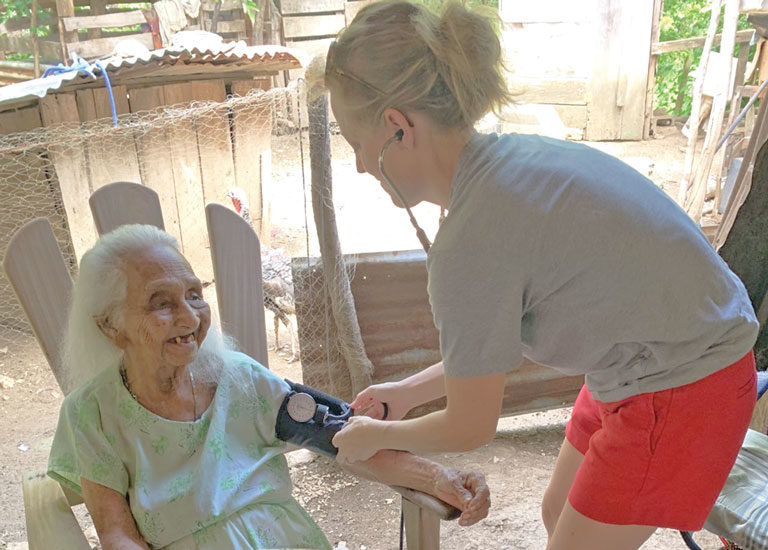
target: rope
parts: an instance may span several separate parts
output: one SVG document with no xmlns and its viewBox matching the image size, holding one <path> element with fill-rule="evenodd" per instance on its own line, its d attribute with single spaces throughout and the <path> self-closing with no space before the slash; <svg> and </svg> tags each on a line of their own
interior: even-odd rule
<svg viewBox="0 0 768 550">
<path fill-rule="evenodd" d="M 71 72 L 84 73 L 96 79 L 97 77 L 94 71 L 94 67 L 100 71 L 100 75 L 104 78 L 109 99 L 112 116 L 112 123 L 115 128 L 118 124 L 117 113 L 110 78 L 109 80 L 108 72 L 101 62 L 97 60 L 91 64 L 76 54 L 72 52 L 72 65 L 64 65 L 63 63 L 47 68 L 43 74 L 42 78 Z"/>
</svg>

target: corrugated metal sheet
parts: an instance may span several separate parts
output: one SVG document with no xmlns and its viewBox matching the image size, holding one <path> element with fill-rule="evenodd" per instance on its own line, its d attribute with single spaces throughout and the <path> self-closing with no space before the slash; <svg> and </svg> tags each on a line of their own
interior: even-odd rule
<svg viewBox="0 0 768 550">
<path fill-rule="evenodd" d="M 362 337 L 368 357 L 375 367 L 373 377 L 374 383 L 397 380 L 413 374 L 440 360 L 439 336 L 434 324 L 427 293 L 427 274 L 424 254 L 421 250 L 362 254 L 346 257 L 354 270 L 351 287 Z M 526 361 L 521 367 L 506 376 L 506 380 L 502 414 L 507 415 L 559 407 L 573 403 L 583 383 L 583 376 L 564 376 L 552 369 Z M 313 259 L 308 266 L 305 259 L 295 260 L 293 266 L 296 304 L 304 381 L 327 391 L 331 389 L 326 365 L 319 359 L 312 363 L 312 358 L 322 357 L 321 342 L 312 339 L 308 333 L 324 322 L 324 318 L 307 318 L 307 312 L 323 308 L 311 307 L 312 302 L 321 304 L 324 299 L 322 287 L 306 283 L 318 279 L 306 276 L 306 270 L 323 269 Z M 444 407 L 446 401 L 440 400 L 414 410 L 413 415 L 419 415 Z"/>
<path fill-rule="evenodd" d="M 246 46 L 243 42 L 225 43 L 218 47 L 198 48 L 163 48 L 132 57 L 113 57 L 100 61 L 108 73 L 114 86 L 126 81 L 152 77 L 159 79 L 186 75 L 190 76 L 211 73 L 211 79 L 225 72 L 242 72 L 246 74 L 270 73 L 276 71 L 301 68 L 307 64 L 307 55 L 304 51 L 278 46 Z M 7 108 L 55 92 L 72 90 L 82 86 L 93 86 L 95 79 L 88 75 L 71 72 L 27 81 L 0 87 L 0 108 Z M 93 71 L 99 81 L 100 70 L 94 67 Z"/>
</svg>

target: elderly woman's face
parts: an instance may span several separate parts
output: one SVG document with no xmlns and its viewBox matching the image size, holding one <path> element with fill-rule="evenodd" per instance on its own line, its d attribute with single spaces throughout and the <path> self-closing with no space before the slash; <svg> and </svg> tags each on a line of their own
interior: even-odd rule
<svg viewBox="0 0 768 550">
<path fill-rule="evenodd" d="M 157 245 L 136 252 L 128 259 L 126 267 L 127 291 L 123 316 L 123 328 L 117 332 L 116 344 L 126 352 L 127 359 L 143 361 L 150 365 L 175 367 L 188 364 L 194 360 L 210 326 L 210 309 L 202 296 L 202 285 L 183 256 L 176 250 L 167 246 Z"/>
</svg>

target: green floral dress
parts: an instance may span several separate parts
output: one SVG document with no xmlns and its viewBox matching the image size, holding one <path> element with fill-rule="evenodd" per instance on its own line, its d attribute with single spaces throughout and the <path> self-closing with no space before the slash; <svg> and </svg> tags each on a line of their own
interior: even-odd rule
<svg viewBox="0 0 768 550">
<path fill-rule="evenodd" d="M 123 386 L 117 365 L 107 369 L 66 397 L 63 403 L 49 461 L 48 475 L 79 493 L 81 477 L 114 490 L 126 496 L 139 529 L 150 547 L 172 550 L 239 550 L 269 548 L 300 548 L 329 549 L 330 545 L 320 529 L 291 495 L 292 486 L 284 453 L 287 446 L 275 437 L 276 414 L 288 388 L 285 382 L 246 355 L 232 351 L 213 400 L 207 411 L 195 422 L 172 421 L 158 416 L 141 406 Z"/>
</svg>

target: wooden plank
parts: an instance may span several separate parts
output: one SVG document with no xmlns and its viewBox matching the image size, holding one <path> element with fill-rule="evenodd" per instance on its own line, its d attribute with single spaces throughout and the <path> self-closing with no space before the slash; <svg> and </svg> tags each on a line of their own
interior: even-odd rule
<svg viewBox="0 0 768 550">
<path fill-rule="evenodd" d="M 153 39 L 151 33 L 141 33 L 112 37 L 108 37 L 71 43 L 68 46 L 69 51 L 77 54 L 86 59 L 89 59 L 111 54 L 117 44 L 127 36 L 145 46 L 150 50 L 154 49 Z"/>
<path fill-rule="evenodd" d="M 91 548 L 59 484 L 42 472 L 28 472 L 23 475 L 22 488 L 28 536 L 29 550 L 40 550 L 56 548 L 66 548 L 72 550 L 87 550 Z"/>
<path fill-rule="evenodd" d="M 615 2 L 611 0 L 599 0 L 597 34 L 597 54 L 588 94 L 588 120 L 586 140 L 637 140 L 642 138 L 643 130 L 653 14 L 653 2 Z"/>
<path fill-rule="evenodd" d="M 99 158 L 109 165 L 109 171 L 108 178 L 96 178 L 91 181 L 94 191 L 106 183 L 117 181 L 123 181 L 142 182 L 138 156 L 132 130 L 123 126 L 119 126 L 109 132 L 101 144 L 91 144 L 96 152 L 100 153 Z M 102 87 L 93 89 L 93 95 L 96 118 L 100 119 L 111 118 L 112 114 L 107 89 Z M 112 89 L 116 112 L 119 117 L 130 113 L 130 109 L 126 85 L 113 85 Z M 115 154 L 117 150 L 119 154 Z"/>
<path fill-rule="evenodd" d="M 319 39 L 296 41 L 286 41 L 286 46 L 290 48 L 299 49 L 308 53 L 310 58 L 311 59 L 317 56 L 326 56 L 329 48 L 334 39 L 332 38 L 323 38 Z M 299 70 L 304 71 L 304 69 L 296 69 Z"/>
<path fill-rule="evenodd" d="M 195 121 L 197 145 L 199 154 L 202 182 L 203 199 L 205 204 L 213 202 L 229 202 L 227 195 L 227 190 L 236 185 L 232 146 L 229 123 L 226 109 L 222 108 L 198 116 Z M 207 101 L 224 102 L 227 96 L 225 82 L 221 80 L 197 82 L 194 86 L 195 101 Z"/>
<path fill-rule="evenodd" d="M 647 80 L 646 81 L 645 106 L 643 132 L 643 139 L 647 139 L 653 134 L 653 104 L 658 56 L 652 54 L 649 59 Z M 653 7 L 653 16 L 651 32 L 651 44 L 658 42 L 660 34 L 660 26 L 661 14 L 663 7 L 663 0 L 654 0 Z M 681 93 L 686 86 L 682 86 Z M 684 71 L 687 76 L 687 71 Z"/>
<path fill-rule="evenodd" d="M 216 33 L 245 33 L 246 28 L 244 20 L 240 19 L 238 20 L 218 20 Z M 206 18 L 204 21 L 205 28 L 210 28 L 211 24 L 211 20 Z"/>
<path fill-rule="evenodd" d="M 698 37 L 671 41 L 657 42 L 652 45 L 651 54 L 655 55 L 698 48 L 703 48 L 706 40 L 706 36 Z M 736 32 L 736 43 L 742 44 L 750 42 L 755 31 L 752 29 L 747 29 Z M 722 34 L 716 34 L 713 41 L 713 46 L 719 45 L 722 40 Z"/>
<path fill-rule="evenodd" d="M 560 118 L 566 128 L 585 129 L 587 125 L 587 109 L 586 105 L 560 105 L 556 104 L 551 106 L 553 106 Z"/>
<path fill-rule="evenodd" d="M 89 12 L 89 16 L 100 16 L 106 14 L 106 0 L 92 0 Z M 101 28 L 92 28 L 88 29 L 87 36 L 88 39 L 94 39 L 101 38 Z"/>
<path fill-rule="evenodd" d="M 240 0 L 221 0 L 220 5 L 220 11 L 227 11 L 237 9 L 242 9 L 242 5 Z M 213 11 L 215 8 L 217 3 L 219 3 L 218 0 L 203 0 L 201 7 L 204 11 Z"/>
<path fill-rule="evenodd" d="M 182 236 L 184 254 L 199 278 L 204 281 L 212 281 L 213 273 L 210 258 L 207 231 L 203 214 L 204 209 L 202 177 L 196 135 L 195 120 L 191 117 L 175 121 L 166 128 L 172 161 L 172 167 L 174 174 L 176 201 L 179 211 L 179 225 Z M 166 104 L 185 106 L 197 99 L 195 91 L 196 83 L 179 83 L 164 86 Z"/>
<path fill-rule="evenodd" d="M 219 204 L 208 204 L 205 209 L 208 231 L 210 236 L 212 257 L 220 319 L 223 330 L 235 338 L 242 350 L 265 366 L 269 367 L 266 338 L 263 297 L 260 243 L 252 228 L 233 211 Z"/>
<path fill-rule="evenodd" d="M 587 105 L 587 81 L 583 79 L 545 79 L 521 78 L 515 80 L 516 85 L 514 89 L 516 100 L 522 103 L 541 103 L 565 105 Z"/>
<path fill-rule="evenodd" d="M 61 369 L 60 347 L 64 333 L 73 285 L 49 221 L 45 218 L 36 218 L 20 228 L 9 242 L 3 262 L 4 269 L 45 356 L 64 394 L 70 392 L 72 382 Z"/>
<path fill-rule="evenodd" d="M 96 190 L 106 184 L 117 181 L 141 181 L 137 155 L 132 130 L 128 128 L 120 127 L 109 130 L 103 127 L 93 128 L 94 137 L 84 137 L 89 160 L 88 165 L 92 190 Z M 101 120 L 104 125 L 111 125 L 112 114 L 106 89 L 102 88 L 77 90 L 76 96 L 80 119 L 82 122 Z M 113 91 L 117 116 L 130 112 L 127 96 L 127 89 L 123 86 L 114 86 Z"/>
<path fill-rule="evenodd" d="M 56 12 L 58 19 L 58 24 L 59 36 L 61 47 L 61 58 L 68 64 L 70 57 L 70 51 L 68 48 L 69 44 L 73 43 L 78 41 L 78 36 L 76 32 L 72 31 L 66 32 L 63 26 L 63 19 L 67 17 L 73 17 L 75 14 L 73 0 L 55 0 Z"/>
<path fill-rule="evenodd" d="M 294 17 L 283 17 L 284 33 L 284 38 L 287 40 L 305 37 L 330 36 L 334 36 L 345 27 L 345 21 L 344 14 L 331 14 L 329 15 L 308 16 Z"/>
<path fill-rule="evenodd" d="M 528 2 L 516 0 L 499 0 L 499 16 L 504 23 L 558 23 L 582 20 L 592 14 L 593 1 L 586 2 L 582 0 L 576 3 L 571 0 L 549 0 L 545 2 Z"/>
<path fill-rule="evenodd" d="M 122 225 L 131 224 L 142 224 L 153 225 L 161 229 L 165 229 L 160 200 L 156 192 L 148 187 L 132 182 L 114 182 L 98 189 L 90 197 L 89 204 L 97 232 L 102 235 L 111 231 Z"/>
<path fill-rule="evenodd" d="M 162 127 L 146 127 L 136 131 L 135 135 L 136 149 L 138 154 L 141 182 L 155 191 L 159 197 L 166 231 L 176 237 L 183 249 L 183 242 L 176 196 L 173 161 L 169 152 L 169 141 L 166 129 Z M 163 86 L 154 86 L 143 88 L 128 89 L 130 109 L 132 113 L 154 110 L 167 104 Z"/>
<path fill-rule="evenodd" d="M 0 134 L 7 134 L 28 131 L 42 126 L 39 108 L 36 106 L 27 107 L 6 111 L 0 113 Z"/>
<path fill-rule="evenodd" d="M 296 15 L 312 13 L 324 12 L 343 11 L 347 2 L 343 0 L 282 0 L 280 3 L 280 11 L 283 16 L 290 15 Z"/>
<path fill-rule="evenodd" d="M 31 36 L 27 35 L 11 34 L 0 34 L 0 50 L 10 52 L 23 53 L 32 55 L 34 52 L 34 42 Z M 49 60 L 54 59 L 61 59 L 61 53 L 60 44 L 49 40 L 40 39 L 37 41 L 41 58 Z"/>
<path fill-rule="evenodd" d="M 86 151 L 81 142 L 77 141 L 74 137 L 70 142 L 52 144 L 49 148 L 61 192 L 76 256 L 79 260 L 83 253 L 95 243 L 96 234 L 88 216 L 86 204 L 92 190 L 89 177 Z M 50 94 L 40 99 L 41 120 L 46 127 L 66 123 L 80 123 L 75 94 Z"/>
<path fill-rule="evenodd" d="M 439 541 L 440 521 L 438 517 L 427 510 L 420 508 L 415 504 L 402 497 L 401 501 L 407 545 L 408 550 L 439 550 Z"/>
<path fill-rule="evenodd" d="M 140 24 L 145 24 L 146 20 L 141 10 L 100 15 L 94 15 L 74 17 L 66 17 L 61 20 L 65 31 L 74 31 L 79 29 L 112 28 L 116 28 L 132 26 Z"/>
<path fill-rule="evenodd" d="M 264 156 L 271 149 L 272 119 L 272 103 L 266 103 L 263 109 L 255 109 L 253 105 L 233 106 L 233 146 L 235 177 L 238 186 L 245 191 L 251 205 L 252 224 L 262 244 L 269 245 L 270 239 L 270 197 L 267 193 L 271 186 L 271 175 L 262 170 Z M 232 94 L 243 96 L 259 84 L 252 81 L 232 82 Z"/>
</svg>

